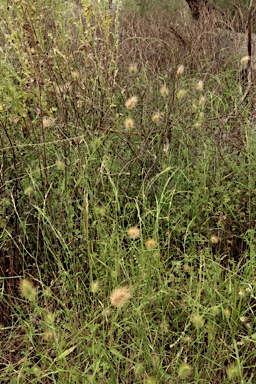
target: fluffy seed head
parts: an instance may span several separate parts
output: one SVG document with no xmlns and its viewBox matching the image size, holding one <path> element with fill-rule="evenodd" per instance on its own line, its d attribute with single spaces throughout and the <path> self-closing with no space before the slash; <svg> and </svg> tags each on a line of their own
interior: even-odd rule
<svg viewBox="0 0 256 384">
<path fill-rule="evenodd" d="M 51 118 L 45 116 L 44 118 L 43 116 L 43 127 L 45 128 L 49 128 L 52 124 L 53 122 Z"/>
<path fill-rule="evenodd" d="M 140 236 L 140 230 L 137 226 L 133 226 L 133 227 L 128 228 L 127 233 L 129 237 L 133 240 L 138 239 Z"/>
<path fill-rule="evenodd" d="M 210 239 L 212 244 L 216 244 L 220 241 L 219 240 L 218 236 L 214 235 L 212 235 Z"/>
<path fill-rule="evenodd" d="M 126 108 L 130 110 L 131 109 L 135 107 L 138 101 L 138 98 L 135 96 L 130 97 L 128 100 L 127 100 L 125 104 Z"/>
<path fill-rule="evenodd" d="M 133 75 L 137 73 L 138 71 L 137 64 L 131 64 L 129 67 L 129 73 Z"/>
<path fill-rule="evenodd" d="M 59 159 L 56 161 L 56 165 L 57 169 L 61 171 L 65 169 L 65 166 L 64 162 Z"/>
<path fill-rule="evenodd" d="M 200 122 L 196 122 L 194 125 L 195 128 L 200 129 L 201 127 L 201 123 Z"/>
<path fill-rule="evenodd" d="M 157 113 L 154 113 L 152 117 L 152 121 L 155 123 L 158 123 L 161 118 L 161 113 L 159 112 L 155 112 Z"/>
<path fill-rule="evenodd" d="M 132 130 L 134 127 L 134 120 L 131 118 L 127 118 L 125 121 L 125 127 L 127 131 Z"/>
<path fill-rule="evenodd" d="M 185 70 L 185 68 L 183 64 L 182 64 L 178 66 L 177 71 L 177 75 L 183 75 Z"/>
<path fill-rule="evenodd" d="M 169 325 L 166 321 L 162 321 L 160 324 L 160 328 L 164 333 L 168 334 L 169 330 Z"/>
<path fill-rule="evenodd" d="M 247 65 L 250 60 L 250 56 L 248 55 L 243 57 L 242 56 L 241 63 L 243 65 Z"/>
<path fill-rule="evenodd" d="M 220 314 L 220 310 L 218 306 L 214 306 L 211 308 L 211 312 L 213 316 L 218 316 Z"/>
<path fill-rule="evenodd" d="M 203 121 L 204 119 L 204 115 L 205 117 L 204 112 L 200 112 L 199 115 L 199 121 Z"/>
<path fill-rule="evenodd" d="M 252 326 L 252 324 L 250 323 L 246 323 L 245 325 L 248 330 L 251 330 Z"/>
<path fill-rule="evenodd" d="M 200 329 L 204 327 L 205 320 L 204 319 L 201 315 L 197 314 L 195 314 L 193 315 L 191 320 L 196 329 Z"/>
<path fill-rule="evenodd" d="M 201 96 L 199 99 L 198 105 L 199 104 L 201 106 L 203 106 L 204 105 L 206 100 L 205 96 Z"/>
<path fill-rule="evenodd" d="M 152 250 L 156 249 L 157 245 L 157 241 L 156 240 L 152 238 L 148 238 L 146 241 L 145 245 L 148 250 Z"/>
<path fill-rule="evenodd" d="M 53 331 L 49 329 L 45 331 L 43 337 L 44 340 L 46 341 L 50 341 L 55 339 L 55 335 Z"/>
<path fill-rule="evenodd" d="M 33 285 L 31 281 L 27 279 L 24 279 L 20 281 L 20 287 L 19 285 L 20 291 L 21 293 L 23 297 L 24 297 L 28 300 L 32 302 L 34 302 L 36 298 L 36 290 Z"/>
<path fill-rule="evenodd" d="M 229 319 L 231 315 L 231 312 L 229 308 L 227 306 L 226 308 L 224 308 L 223 312 L 225 317 L 227 318 L 225 319 Z"/>
<path fill-rule="evenodd" d="M 227 374 L 228 378 L 232 380 L 233 379 L 234 379 L 239 376 L 239 367 L 237 365 L 234 364 L 230 365 L 227 369 Z"/>
<path fill-rule="evenodd" d="M 246 292 L 242 290 L 238 292 L 238 294 L 241 298 L 245 298 L 246 296 Z"/>
<path fill-rule="evenodd" d="M 29 186 L 25 188 L 24 193 L 26 195 L 30 196 L 33 191 L 33 187 L 31 186 Z"/>
<path fill-rule="evenodd" d="M 196 89 L 199 91 L 203 91 L 204 85 L 203 81 L 201 80 L 199 80 L 196 86 Z"/>
<path fill-rule="evenodd" d="M 181 89 L 177 92 L 177 96 L 178 100 L 179 100 L 183 99 L 186 93 L 186 90 L 182 89 Z"/>
<path fill-rule="evenodd" d="M 45 319 L 44 319 L 46 324 L 49 326 L 53 326 L 55 321 L 55 314 L 51 312 L 48 312 L 45 317 Z"/>
<path fill-rule="evenodd" d="M 79 72 L 75 71 L 72 71 L 71 74 L 73 80 L 76 81 L 79 79 Z"/>
<path fill-rule="evenodd" d="M 160 94 L 164 97 L 168 96 L 169 91 L 167 87 L 164 85 L 163 85 L 160 90 Z"/>
<path fill-rule="evenodd" d="M 191 266 L 188 264 L 184 264 L 183 268 L 186 273 L 190 273 L 191 271 Z"/>
<path fill-rule="evenodd" d="M 166 156 L 168 156 L 169 150 L 170 142 L 168 138 L 169 137 L 166 137 L 163 143 L 163 151 L 165 152 Z"/>
<path fill-rule="evenodd" d="M 191 375 L 192 371 L 192 369 L 191 365 L 186 363 L 182 363 L 179 368 L 178 372 L 178 376 L 182 378 L 187 378 Z"/>
<path fill-rule="evenodd" d="M 99 290 L 100 286 L 99 281 L 95 280 L 97 281 L 93 281 L 91 284 L 90 289 L 93 294 L 97 293 Z"/>
<path fill-rule="evenodd" d="M 182 339 L 184 343 L 191 344 L 193 340 L 190 336 L 186 336 Z"/>
<path fill-rule="evenodd" d="M 110 296 L 111 305 L 117 308 L 121 308 L 132 296 L 130 290 L 128 286 L 123 286 L 125 287 L 116 288 L 118 289 L 113 290 Z"/>
</svg>

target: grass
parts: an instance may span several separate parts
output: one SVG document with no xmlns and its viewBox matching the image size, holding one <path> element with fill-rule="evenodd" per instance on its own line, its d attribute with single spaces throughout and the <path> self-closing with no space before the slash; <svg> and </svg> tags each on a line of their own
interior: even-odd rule
<svg viewBox="0 0 256 384">
<path fill-rule="evenodd" d="M 166 11 L 172 21 L 173 9 L 164 8 L 165 14 L 139 7 L 131 20 L 131 2 L 113 15 L 107 8 L 92 7 L 86 2 L 21 1 L 2 3 L 0 68 L 1 150 L 1 218 L 0 271 L 1 287 L 0 318 L 1 328 L 0 359 L 1 383 L 253 383 L 256 362 L 255 301 L 255 138 L 253 114 L 253 90 L 243 104 L 238 105 L 243 92 L 238 73 L 240 57 L 212 63 L 209 53 L 192 45 L 185 55 L 181 52 L 180 39 L 171 39 L 166 26 Z M 236 113 L 229 115 L 237 105 Z"/>
</svg>

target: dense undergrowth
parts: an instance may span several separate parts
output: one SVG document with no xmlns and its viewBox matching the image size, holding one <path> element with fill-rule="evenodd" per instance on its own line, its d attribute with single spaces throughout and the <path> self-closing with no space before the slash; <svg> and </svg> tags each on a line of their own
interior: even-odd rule
<svg viewBox="0 0 256 384">
<path fill-rule="evenodd" d="M 256 366 L 255 295 L 255 194 L 256 152 L 254 88 L 242 103 L 244 87 L 239 74 L 241 57 L 224 57 L 211 33 L 212 21 L 206 18 L 196 26 L 190 20 L 185 7 L 162 6 L 162 11 L 130 2 L 114 11 L 103 5 L 91 5 L 86 1 L 21 0 L 1 2 L 0 70 L 1 176 L 1 244 L 0 253 L 1 293 L 0 312 L 1 326 L 0 375 L 2 383 L 252 383 Z"/>
</svg>

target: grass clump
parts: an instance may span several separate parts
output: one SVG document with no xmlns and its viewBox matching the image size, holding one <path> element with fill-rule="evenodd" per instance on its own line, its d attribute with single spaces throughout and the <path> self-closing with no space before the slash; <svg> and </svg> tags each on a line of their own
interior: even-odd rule
<svg viewBox="0 0 256 384">
<path fill-rule="evenodd" d="M 253 93 L 239 104 L 243 91 L 236 68 L 240 61 L 235 58 L 212 65 L 207 50 L 203 61 L 201 49 L 196 57 L 194 48 L 178 55 L 167 65 L 167 53 L 180 51 L 181 36 L 167 44 L 166 19 L 159 10 L 156 22 L 163 22 L 163 30 L 149 23 L 155 11 L 136 12 L 133 19 L 140 22 L 127 24 L 128 14 L 118 7 L 115 12 L 105 4 L 92 5 L 87 2 L 20 1 L 1 4 L 2 20 L 0 70 L 2 74 L 0 106 L 1 110 L 1 243 L 0 247 L 1 301 L 1 349 L 0 360 L 1 382 L 67 383 L 193 383 L 253 383 L 255 364 L 255 184 L 255 147 Z"/>
</svg>

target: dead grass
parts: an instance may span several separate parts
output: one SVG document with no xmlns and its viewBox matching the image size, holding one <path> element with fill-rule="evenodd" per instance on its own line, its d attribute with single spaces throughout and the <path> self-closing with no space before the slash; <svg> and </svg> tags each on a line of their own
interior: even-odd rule
<svg viewBox="0 0 256 384">
<path fill-rule="evenodd" d="M 217 10 L 210 14 L 206 11 L 204 15 L 196 22 L 188 15 L 188 10 L 185 6 L 174 13 L 166 14 L 166 11 L 157 10 L 148 12 L 142 14 L 133 10 L 121 12 L 120 19 L 120 48 L 121 70 L 127 71 L 128 66 L 132 63 L 136 63 L 149 69 L 150 73 L 155 74 L 162 74 L 168 71 L 174 74 L 179 63 L 187 63 L 187 69 L 196 70 L 201 70 L 213 73 L 221 71 L 223 67 L 233 64 L 235 59 L 239 62 L 240 58 L 247 54 L 247 33 L 236 33 L 236 24 L 237 16 L 232 19 L 230 15 Z M 239 31 L 246 29 L 246 17 L 240 17 L 240 25 Z M 253 44 L 255 48 L 256 36 L 254 33 L 253 38 Z M 242 11 L 237 10 L 238 16 Z M 245 24 L 243 29 L 241 24 Z"/>
<path fill-rule="evenodd" d="M 136 63 L 140 66 L 146 67 L 152 74 L 175 70 L 176 71 L 177 65 L 185 60 L 187 42 L 183 35 L 183 32 L 180 32 L 179 21 L 172 22 L 171 18 L 164 17 L 164 13 L 157 12 L 141 14 L 130 11 L 130 13 L 121 13 L 120 20 L 120 43 L 121 65 L 126 72 L 130 63 Z"/>
</svg>

